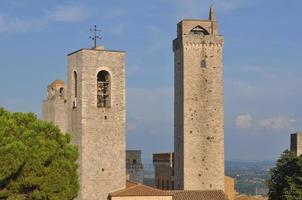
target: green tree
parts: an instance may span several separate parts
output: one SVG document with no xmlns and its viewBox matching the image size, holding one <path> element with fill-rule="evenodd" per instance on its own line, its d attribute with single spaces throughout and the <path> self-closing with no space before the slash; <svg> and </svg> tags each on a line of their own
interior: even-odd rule
<svg viewBox="0 0 302 200">
<path fill-rule="evenodd" d="M 302 200 L 302 156 L 297 156 L 293 151 L 285 150 L 277 162 L 275 167 L 271 170 L 271 178 L 268 182 L 269 192 L 269 199 L 274 200 Z"/>
<path fill-rule="evenodd" d="M 76 161 L 78 157 L 78 151 L 76 146 L 70 144 L 70 136 L 62 134 L 57 126 L 47 122 L 40 120 L 32 113 L 12 113 L 0 108 L 0 200 L 70 200 L 77 196 L 79 187 Z"/>
</svg>

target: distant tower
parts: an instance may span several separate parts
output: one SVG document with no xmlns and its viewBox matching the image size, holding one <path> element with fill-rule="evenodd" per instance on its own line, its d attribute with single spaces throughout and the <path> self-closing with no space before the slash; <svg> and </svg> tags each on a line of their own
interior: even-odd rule
<svg viewBox="0 0 302 200">
<path fill-rule="evenodd" d="M 79 161 L 80 185 L 80 191 L 78 199 L 85 200 L 107 200 L 108 194 L 114 191 L 120 190 L 125 188 L 126 177 L 125 158 L 125 53 L 121 51 L 106 50 L 102 47 L 98 47 L 93 49 L 81 49 L 68 55 L 68 95 L 69 131 L 72 135 L 72 142 L 78 145 L 80 153 Z"/>
<path fill-rule="evenodd" d="M 174 112 L 175 116 L 174 127 L 175 173 L 175 185 L 177 189 L 192 190 L 224 190 L 224 121 L 223 98 L 223 70 L 222 55 L 224 39 L 218 32 L 218 26 L 213 8 L 210 9 L 209 20 L 183 20 L 177 24 L 177 37 L 173 42 L 175 69 L 175 99 Z"/>
<path fill-rule="evenodd" d="M 56 125 L 59 126 L 60 129 L 64 134 L 67 130 L 67 106 L 66 97 L 65 84 L 63 80 L 55 80 L 48 86 L 47 91 L 47 99 L 43 101 L 42 118 L 47 121 L 52 122 Z"/>
<path fill-rule="evenodd" d="M 126 170 L 127 180 L 137 183 L 139 183 L 143 184 L 143 166 L 141 158 L 141 150 L 127 150 L 126 153 Z"/>
<path fill-rule="evenodd" d="M 153 155 L 154 175 L 155 173 L 154 179 L 155 187 L 159 189 L 166 190 L 173 190 L 175 189 L 174 184 L 174 153 L 170 152 L 168 153 L 154 153 Z"/>
<path fill-rule="evenodd" d="M 291 151 L 295 152 L 298 156 L 302 155 L 302 133 L 293 133 L 295 134 L 291 134 L 291 141 L 290 145 Z"/>
</svg>

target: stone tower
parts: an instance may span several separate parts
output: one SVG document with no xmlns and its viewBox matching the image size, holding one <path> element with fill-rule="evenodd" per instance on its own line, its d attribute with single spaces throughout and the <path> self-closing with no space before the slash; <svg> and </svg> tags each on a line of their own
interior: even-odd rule
<svg viewBox="0 0 302 200">
<path fill-rule="evenodd" d="M 59 126 L 60 129 L 64 134 L 67 130 L 67 121 L 68 123 L 67 116 L 67 106 L 65 85 L 64 81 L 60 80 L 55 80 L 48 86 L 47 91 L 47 99 L 43 101 L 42 115 L 43 119 L 47 121 L 52 122 L 56 125 Z"/>
<path fill-rule="evenodd" d="M 291 134 L 291 138 L 290 147 L 291 151 L 295 152 L 298 156 L 302 155 L 302 133 L 293 133 L 295 134 Z"/>
<path fill-rule="evenodd" d="M 98 47 L 94 49 L 81 49 L 68 55 L 68 82 L 67 86 L 68 96 L 67 103 L 68 101 L 69 128 L 68 132 L 72 134 L 72 142 L 78 145 L 80 154 L 79 158 L 80 190 L 78 199 L 85 200 L 107 200 L 109 193 L 115 191 L 125 188 L 126 175 L 125 162 L 125 53 L 121 51 L 106 50 L 102 47 Z"/>
<path fill-rule="evenodd" d="M 127 150 L 126 153 L 126 170 L 127 180 L 137 183 L 139 183 L 143 184 L 143 172 L 144 168 L 141 159 L 141 150 Z"/>
<path fill-rule="evenodd" d="M 213 8 L 210 8 L 209 20 L 183 20 L 177 24 L 177 38 L 173 41 L 173 45 L 175 68 L 175 79 L 174 129 L 175 173 L 175 185 L 177 189 L 192 190 L 224 190 L 224 121 L 223 98 L 223 72 L 222 53 L 224 40 L 218 31 L 218 26 Z"/>
</svg>

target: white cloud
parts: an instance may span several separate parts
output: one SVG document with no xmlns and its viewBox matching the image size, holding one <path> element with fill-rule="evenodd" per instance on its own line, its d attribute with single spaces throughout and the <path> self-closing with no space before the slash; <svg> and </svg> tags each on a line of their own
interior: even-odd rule
<svg viewBox="0 0 302 200">
<path fill-rule="evenodd" d="M 48 16 L 49 20 L 55 21 L 66 22 L 77 22 L 82 21 L 88 18 L 89 17 L 89 13 L 91 13 L 91 9 L 90 11 L 86 6 L 82 5 L 62 5 L 58 6 L 54 9 L 48 12 Z"/>
<path fill-rule="evenodd" d="M 247 113 L 248 114 L 242 114 L 237 116 L 235 120 L 235 124 L 237 128 L 243 129 L 247 129 L 251 127 L 252 125 L 252 120 L 253 120 L 251 115 Z"/>
<path fill-rule="evenodd" d="M 258 125 L 262 128 L 263 128 L 270 130 L 282 130 L 291 128 L 293 124 L 296 120 L 293 118 L 282 116 L 279 116 L 275 117 L 270 117 L 261 119 L 258 121 Z"/>
</svg>

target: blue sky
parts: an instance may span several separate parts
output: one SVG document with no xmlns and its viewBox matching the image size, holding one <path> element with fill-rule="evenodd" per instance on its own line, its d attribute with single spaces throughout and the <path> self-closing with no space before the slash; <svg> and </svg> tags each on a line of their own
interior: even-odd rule
<svg viewBox="0 0 302 200">
<path fill-rule="evenodd" d="M 289 147 L 289 134 L 302 129 L 302 111 L 301 107 L 302 89 L 302 63 L 301 59 L 302 45 L 301 38 L 302 0 L 223 0 L 218 1 L 202 0 L 155 0 L 151 1 L 131 0 L 113 0 L 109 1 L 95 0 L 86 1 L 32 0 L 2 0 L 0 4 L 0 105 L 12 111 L 31 111 L 41 115 L 41 101 L 46 97 L 46 87 L 54 78 L 66 79 L 66 54 L 84 47 L 91 47 L 92 43 L 89 39 L 89 28 L 96 23 L 102 30 L 102 43 L 108 49 L 125 50 L 127 54 L 126 62 L 127 106 L 127 149 L 143 149 L 144 160 L 151 163 L 151 153 L 156 152 L 173 151 L 173 62 L 172 41 L 176 35 L 176 24 L 183 18 L 207 19 L 209 7 L 213 2 L 216 9 L 221 34 L 225 36 L 224 61 L 225 103 L 225 147 L 227 160 L 239 159 L 250 160 L 272 160 L 277 158 L 282 151 Z"/>
</svg>

